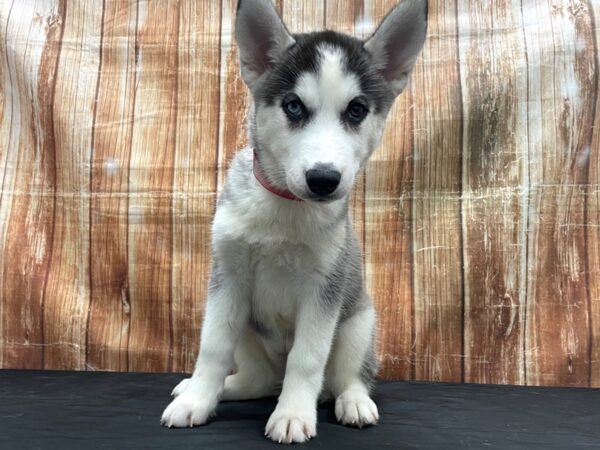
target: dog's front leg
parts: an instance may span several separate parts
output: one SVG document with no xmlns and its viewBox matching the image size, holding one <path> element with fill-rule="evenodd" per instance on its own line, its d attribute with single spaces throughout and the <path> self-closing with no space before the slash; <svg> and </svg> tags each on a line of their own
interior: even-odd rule
<svg viewBox="0 0 600 450">
<path fill-rule="evenodd" d="M 232 369 L 234 348 L 238 339 L 248 320 L 249 312 L 248 291 L 240 279 L 222 273 L 216 274 L 213 270 L 201 336 L 201 347 L 199 357 L 192 377 L 186 382 L 186 386 L 164 411 L 161 421 L 163 425 L 170 427 L 187 427 L 204 424 L 215 411 L 223 391 L 225 378 Z"/>
<path fill-rule="evenodd" d="M 317 400 L 323 384 L 324 372 L 331 346 L 339 310 L 331 304 L 327 305 L 320 297 L 321 293 L 316 292 L 300 303 L 296 324 L 293 346 L 288 355 L 285 376 L 280 397 L 276 408 L 272 414 L 266 426 L 265 434 L 274 441 L 281 443 L 304 442 L 316 435 L 317 410 Z"/>
</svg>

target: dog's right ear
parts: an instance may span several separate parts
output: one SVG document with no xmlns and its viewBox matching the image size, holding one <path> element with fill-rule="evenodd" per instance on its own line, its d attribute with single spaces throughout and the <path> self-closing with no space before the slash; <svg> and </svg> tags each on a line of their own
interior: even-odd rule
<svg viewBox="0 0 600 450">
<path fill-rule="evenodd" d="M 252 90 L 256 82 L 288 48 L 296 42 L 286 28 L 275 7 L 271 0 L 239 0 L 238 4 L 236 22 L 236 39 L 238 47 L 242 76 L 248 86 Z"/>
</svg>

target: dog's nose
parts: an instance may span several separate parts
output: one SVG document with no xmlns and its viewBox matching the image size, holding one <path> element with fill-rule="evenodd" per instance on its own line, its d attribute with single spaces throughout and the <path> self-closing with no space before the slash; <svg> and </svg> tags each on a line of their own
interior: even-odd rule
<svg viewBox="0 0 600 450">
<path fill-rule="evenodd" d="M 341 176 L 340 172 L 329 168 L 325 169 L 320 168 L 318 169 L 311 169 L 306 172 L 306 179 L 309 189 L 315 194 L 319 196 L 325 196 L 334 192 L 340 184 Z"/>
</svg>

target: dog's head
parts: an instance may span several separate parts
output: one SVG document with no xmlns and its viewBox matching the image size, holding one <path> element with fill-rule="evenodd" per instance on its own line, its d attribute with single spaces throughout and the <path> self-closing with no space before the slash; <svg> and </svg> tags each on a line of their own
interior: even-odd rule
<svg viewBox="0 0 600 450">
<path fill-rule="evenodd" d="M 270 0 L 239 0 L 236 31 L 242 75 L 254 98 L 255 108 L 250 126 L 254 146 L 259 155 L 262 170 L 271 183 L 305 200 L 328 201 L 341 199 L 350 193 L 357 174 L 380 142 L 387 114 L 396 97 L 406 87 L 410 73 L 424 43 L 427 25 L 427 0 L 404 0 L 387 15 L 373 35 L 365 41 L 330 31 L 294 35 L 289 33 Z"/>
</svg>

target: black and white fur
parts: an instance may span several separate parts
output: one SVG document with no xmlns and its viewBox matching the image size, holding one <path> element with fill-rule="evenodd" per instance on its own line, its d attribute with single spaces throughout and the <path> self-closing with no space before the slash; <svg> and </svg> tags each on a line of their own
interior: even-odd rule
<svg viewBox="0 0 600 450">
<path fill-rule="evenodd" d="M 249 126 L 252 146 L 239 152 L 231 164 L 228 179 L 219 200 L 213 227 L 213 263 L 199 358 L 193 375 L 173 389 L 176 397 L 163 413 L 162 424 L 173 428 L 205 424 L 221 400 L 244 400 L 279 394 L 278 404 L 267 423 L 265 435 L 278 443 L 302 442 L 316 435 L 316 406 L 320 393 L 335 397 L 335 414 L 341 423 L 360 427 L 378 422 L 378 411 L 369 394 L 377 370 L 374 346 L 376 317 L 372 303 L 363 286 L 360 250 L 349 220 L 349 195 L 359 172 L 381 140 L 387 114 L 397 95 L 404 89 L 426 37 L 427 0 L 405 0 L 393 9 L 367 42 L 330 31 L 307 34 L 289 34 L 270 0 L 239 0 L 236 28 L 242 74 L 253 96 L 254 105 Z M 304 201 L 293 201 L 276 196 L 259 184 L 252 171 L 253 149 L 258 153 L 262 172 L 273 186 L 290 192 Z M 339 175 L 334 191 L 325 193 L 308 185 L 308 172 L 312 170 L 319 176 Z"/>
</svg>

